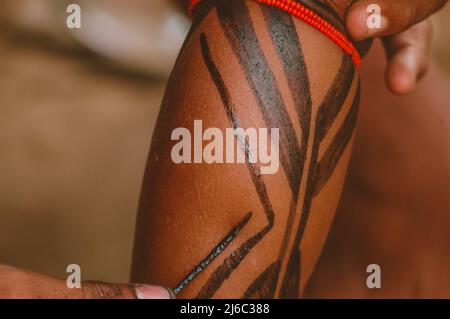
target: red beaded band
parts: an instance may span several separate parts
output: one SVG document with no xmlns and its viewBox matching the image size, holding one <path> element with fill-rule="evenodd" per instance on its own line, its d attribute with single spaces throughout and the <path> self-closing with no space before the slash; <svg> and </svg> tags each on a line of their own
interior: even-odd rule
<svg viewBox="0 0 450 319">
<path fill-rule="evenodd" d="M 359 69 L 361 62 L 361 56 L 353 44 L 345 35 L 332 25 L 310 9 L 299 3 L 294 0 L 252 0 L 259 3 L 278 8 L 285 11 L 295 17 L 303 21 L 318 30 L 339 46 L 347 55 L 351 57 L 356 67 Z M 188 10 L 189 14 L 192 15 L 195 9 L 203 0 L 190 0 Z"/>
</svg>

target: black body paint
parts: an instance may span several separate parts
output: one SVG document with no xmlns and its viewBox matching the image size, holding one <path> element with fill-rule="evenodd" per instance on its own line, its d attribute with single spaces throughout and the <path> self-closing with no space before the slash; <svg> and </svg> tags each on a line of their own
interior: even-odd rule
<svg viewBox="0 0 450 319">
<path fill-rule="evenodd" d="M 285 106 L 277 83 L 254 30 L 246 2 L 241 0 L 217 0 L 204 2 L 215 4 L 218 18 L 227 40 L 246 76 L 247 83 L 252 90 L 267 126 L 280 128 L 280 148 L 281 163 L 288 180 L 292 194 L 286 230 L 277 260 L 268 267 L 248 288 L 244 294 L 244 298 L 273 298 L 278 283 L 281 279 L 280 298 L 297 298 L 300 282 L 300 265 L 301 255 L 300 246 L 308 220 L 314 196 L 318 194 L 332 175 L 353 134 L 356 121 L 359 102 L 359 93 L 341 127 L 320 161 L 318 157 L 320 145 L 340 112 L 352 86 L 355 70 L 351 60 L 344 54 L 340 69 L 331 87 L 319 108 L 315 123 L 315 128 L 308 175 L 306 179 L 306 191 L 300 220 L 296 229 L 293 224 L 297 211 L 301 183 L 305 167 L 312 120 L 312 104 L 307 70 L 304 60 L 299 39 L 292 18 L 280 10 L 261 5 L 268 32 L 281 63 L 292 95 L 302 134 L 299 144 L 294 128 Z M 273 228 L 275 216 L 265 185 L 256 166 L 248 162 L 249 148 L 247 141 L 243 141 L 242 145 L 247 161 L 247 166 L 268 222 L 266 226 L 248 239 L 228 256 L 221 265 L 217 267 L 198 293 L 197 298 L 211 298 L 248 254 Z M 205 33 L 200 35 L 200 41 L 203 60 L 220 95 L 227 117 L 233 128 L 237 129 L 241 127 L 231 96 L 213 59 Z M 201 263 L 175 288 L 177 293 L 181 290 L 212 262 L 236 238 L 240 229 L 248 223 L 251 217 L 250 212 Z M 281 262 L 288 257 L 284 278 L 280 278 Z M 308 0 L 300 0 L 301 3 L 319 7 L 324 5 Z M 292 235 L 295 235 L 293 247 L 287 256 L 288 244 Z M 205 5 L 203 9 L 203 15 L 212 8 Z M 327 9 L 328 15 L 333 16 L 333 10 Z"/>
<path fill-rule="evenodd" d="M 347 115 L 341 128 L 340 128 L 331 144 L 325 152 L 323 157 L 317 165 L 315 176 L 315 182 L 313 195 L 317 196 L 332 175 L 353 134 L 356 125 L 359 105 L 360 101 L 360 88 L 357 89 L 357 94 L 348 114 Z"/>
<path fill-rule="evenodd" d="M 310 134 L 312 106 L 310 87 L 307 69 L 302 52 L 301 46 L 292 17 L 277 9 L 265 6 L 261 6 L 269 33 L 278 56 L 282 64 L 291 93 L 294 100 L 295 107 L 302 132 L 301 143 L 301 157 L 297 164 L 299 171 L 297 183 L 301 182 L 305 168 L 306 156 Z M 280 247 L 278 262 L 279 266 L 284 259 L 291 236 L 299 198 L 299 187 L 292 195 L 284 237 Z"/>
<path fill-rule="evenodd" d="M 281 298 L 296 298 L 299 293 L 301 267 L 300 262 L 301 255 L 300 246 L 308 221 L 314 195 L 318 193 L 316 191 L 317 180 L 318 160 L 320 144 L 323 140 L 345 101 L 349 93 L 354 76 L 354 67 L 348 56 L 344 55 L 340 70 L 337 75 L 323 102 L 319 107 L 316 123 L 313 146 L 311 156 L 311 161 L 307 181 L 306 192 L 303 205 L 302 213 L 291 253 L 288 262 L 286 275 L 283 281 L 281 292 Z M 353 115 L 348 118 L 356 120 L 356 111 L 353 107 L 351 111 Z M 348 134 L 352 135 L 355 123 L 352 123 Z M 347 144 L 341 145 L 342 149 L 346 148 Z M 320 183 L 325 183 L 331 175 L 330 173 L 328 178 Z M 353 105 L 359 107 L 359 101 Z M 334 171 L 335 167 L 329 167 L 330 170 Z M 347 129 L 341 127 L 340 131 Z M 333 111 L 328 110 L 331 106 Z M 342 125 L 347 125 L 350 123 L 345 123 Z M 337 161 L 333 164 L 338 165 Z"/>
<path fill-rule="evenodd" d="M 355 72 L 351 59 L 344 56 L 342 61 L 341 66 L 335 79 L 322 104 L 320 105 L 316 121 L 316 138 L 318 139 L 319 143 L 323 141 L 331 126 L 340 112 L 347 96 L 351 88 Z"/>
<path fill-rule="evenodd" d="M 274 296 L 275 291 L 280 269 L 280 262 L 278 261 L 269 266 L 249 287 L 243 295 L 242 299 L 266 299 L 270 296 Z"/>
<path fill-rule="evenodd" d="M 300 173 L 296 164 L 301 159 L 301 153 L 299 144 L 291 121 L 287 112 L 276 80 L 264 54 L 252 24 L 249 11 L 246 2 L 241 0 L 216 0 L 216 8 L 220 23 L 225 33 L 227 40 L 234 52 L 247 78 L 247 81 L 251 88 L 263 115 L 267 127 L 274 128 L 280 128 L 280 147 L 281 163 L 288 177 L 292 192 L 297 192 L 299 187 L 298 178 Z"/>
<path fill-rule="evenodd" d="M 208 281 L 206 282 L 197 296 L 197 298 L 203 299 L 212 297 L 215 292 L 219 289 L 222 284 L 256 244 L 273 228 L 274 220 L 274 212 L 267 193 L 266 187 L 262 179 L 256 166 L 248 162 L 249 154 L 249 147 L 246 140 L 244 150 L 246 159 L 246 163 L 260 200 L 263 205 L 266 216 L 268 220 L 268 225 L 249 239 L 236 250 L 232 252 L 229 256 L 213 273 Z M 206 37 L 203 33 L 200 38 L 203 59 L 214 82 L 219 92 L 228 118 L 231 124 L 234 129 L 240 128 L 238 117 L 237 119 L 235 108 L 230 99 L 230 95 L 218 70 L 212 58 L 210 50 L 207 41 Z"/>
<path fill-rule="evenodd" d="M 173 290 L 174 293 L 177 294 L 188 284 L 212 262 L 216 257 L 220 255 L 237 236 L 241 230 L 249 221 L 252 215 L 252 212 L 249 212 L 226 236 L 211 252 L 200 264 L 196 266 L 194 270 L 179 283 Z"/>
</svg>

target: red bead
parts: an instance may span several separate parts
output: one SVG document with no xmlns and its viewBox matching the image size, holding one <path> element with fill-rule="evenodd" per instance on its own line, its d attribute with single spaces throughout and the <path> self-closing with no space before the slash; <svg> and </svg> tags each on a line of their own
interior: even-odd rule
<svg viewBox="0 0 450 319">
<path fill-rule="evenodd" d="M 361 57 L 351 41 L 342 33 L 328 22 L 321 17 L 316 13 L 299 3 L 292 0 L 255 0 L 255 1 L 265 5 L 276 7 L 283 10 L 308 24 L 309 25 L 315 28 L 327 37 L 342 49 L 345 53 L 351 57 L 356 67 L 359 69 L 361 61 Z M 189 0 L 188 11 L 191 16 L 193 15 L 195 8 L 204 0 Z"/>
</svg>

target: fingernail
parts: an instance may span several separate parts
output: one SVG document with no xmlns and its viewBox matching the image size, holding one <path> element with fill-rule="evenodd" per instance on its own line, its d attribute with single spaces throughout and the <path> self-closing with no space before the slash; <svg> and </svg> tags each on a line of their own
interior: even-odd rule
<svg viewBox="0 0 450 319">
<path fill-rule="evenodd" d="M 139 285 L 135 286 L 135 291 L 137 299 L 174 299 L 174 295 L 172 291 L 170 289 L 158 286 L 146 285 Z"/>
</svg>

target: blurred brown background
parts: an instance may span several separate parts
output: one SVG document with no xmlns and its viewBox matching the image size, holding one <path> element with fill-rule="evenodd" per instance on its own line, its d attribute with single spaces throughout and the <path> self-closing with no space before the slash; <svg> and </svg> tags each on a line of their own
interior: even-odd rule
<svg viewBox="0 0 450 319">
<path fill-rule="evenodd" d="M 87 21 L 80 32 L 66 30 L 65 2 L 57 0 L 3 0 L 0 13 L 0 258 L 2 262 L 58 276 L 64 276 L 66 265 L 73 263 L 81 265 L 83 278 L 119 282 L 128 280 L 135 216 L 141 180 L 152 133 L 169 70 L 185 32 L 186 24 L 179 12 L 164 0 L 133 0 L 133 7 L 114 0 L 79 2 L 84 13 L 96 13 L 95 25 Z M 434 57 L 450 76 L 450 6 L 435 18 L 436 32 Z M 94 41 L 88 37 L 91 27 L 103 35 L 102 40 Z M 102 28 L 109 23 L 120 28 L 108 36 Z M 109 39 L 111 43 L 113 50 L 104 51 Z M 147 38 L 148 46 L 140 47 L 140 41 Z M 135 39 L 134 43 L 125 41 L 131 33 Z M 112 41 L 122 36 L 124 42 Z M 121 26 L 129 32 L 119 32 Z M 176 40 L 160 41 L 169 37 Z"/>
</svg>

